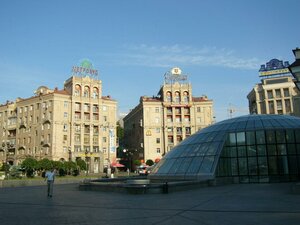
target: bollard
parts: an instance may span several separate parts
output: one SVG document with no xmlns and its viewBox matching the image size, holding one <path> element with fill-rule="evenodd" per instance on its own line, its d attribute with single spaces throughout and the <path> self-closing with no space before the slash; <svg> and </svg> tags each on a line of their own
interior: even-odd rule
<svg viewBox="0 0 300 225">
<path fill-rule="evenodd" d="M 168 182 L 166 182 L 163 186 L 163 193 L 166 194 L 168 193 Z"/>
</svg>

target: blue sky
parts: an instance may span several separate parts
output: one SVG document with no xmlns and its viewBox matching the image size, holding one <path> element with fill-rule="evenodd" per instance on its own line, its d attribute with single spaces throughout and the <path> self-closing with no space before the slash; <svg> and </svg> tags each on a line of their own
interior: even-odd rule
<svg viewBox="0 0 300 225">
<path fill-rule="evenodd" d="M 141 95 L 156 95 L 164 81 L 164 74 L 173 67 L 180 67 L 193 86 L 193 96 L 200 96 L 204 94 L 214 101 L 214 110 L 217 122 L 229 118 L 227 109 L 232 106 L 237 110 L 233 116 L 247 114 L 248 106 L 247 95 L 259 80 L 258 71 L 261 65 L 274 58 L 291 62 L 295 59 L 291 50 L 300 46 L 299 12 L 300 0 L 254 0 L 250 1 L 234 0 L 147 0 L 113 0 L 109 1 L 93 0 L 54 0 L 48 1 L 34 0 L 0 0 L 0 78 L 1 82 L 0 95 L 0 104 L 5 103 L 7 99 L 13 101 L 18 97 L 26 98 L 33 95 L 34 90 L 43 85 L 53 88 L 63 88 L 63 82 L 71 76 L 72 66 L 76 65 L 84 58 L 89 58 L 100 73 L 99 79 L 103 82 L 103 95 L 110 95 L 118 101 L 119 113 L 126 113 L 137 105 Z"/>
</svg>

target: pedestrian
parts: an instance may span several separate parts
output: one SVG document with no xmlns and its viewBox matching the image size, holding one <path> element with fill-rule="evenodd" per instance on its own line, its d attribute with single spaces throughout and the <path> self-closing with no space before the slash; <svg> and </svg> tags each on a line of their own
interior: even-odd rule
<svg viewBox="0 0 300 225">
<path fill-rule="evenodd" d="M 53 193 L 53 185 L 55 178 L 55 171 L 52 167 L 51 171 L 47 171 L 45 175 L 45 182 L 47 179 L 47 195 L 48 197 L 52 197 Z"/>
</svg>

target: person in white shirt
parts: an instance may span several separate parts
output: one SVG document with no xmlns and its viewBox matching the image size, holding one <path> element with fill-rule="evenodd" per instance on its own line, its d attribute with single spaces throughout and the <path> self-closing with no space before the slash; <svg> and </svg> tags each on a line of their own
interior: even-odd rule
<svg viewBox="0 0 300 225">
<path fill-rule="evenodd" d="M 55 170 L 53 169 L 50 170 L 52 171 L 47 171 L 45 175 L 45 180 L 47 180 L 47 195 L 48 197 L 52 197 L 53 193 L 53 185 L 55 178 Z"/>
</svg>

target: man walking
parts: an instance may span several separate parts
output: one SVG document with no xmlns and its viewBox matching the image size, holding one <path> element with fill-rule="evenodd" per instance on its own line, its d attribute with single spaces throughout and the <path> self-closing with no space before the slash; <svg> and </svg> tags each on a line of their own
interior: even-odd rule
<svg viewBox="0 0 300 225">
<path fill-rule="evenodd" d="M 47 171 L 45 175 L 45 180 L 47 180 L 47 193 L 48 197 L 52 197 L 53 191 L 53 185 L 55 177 L 55 171 L 52 167 L 51 171 Z"/>
</svg>

